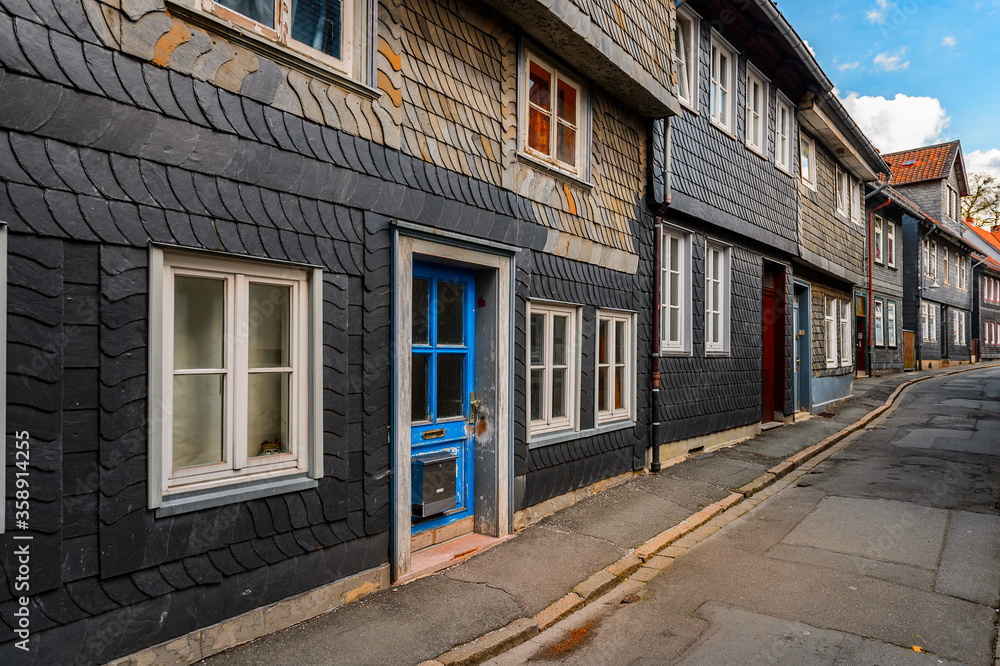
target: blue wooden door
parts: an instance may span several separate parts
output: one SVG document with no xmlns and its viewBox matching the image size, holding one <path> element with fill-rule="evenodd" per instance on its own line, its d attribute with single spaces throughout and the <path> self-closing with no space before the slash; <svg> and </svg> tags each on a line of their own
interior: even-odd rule
<svg viewBox="0 0 1000 666">
<path fill-rule="evenodd" d="M 411 409 L 411 456 L 431 460 L 444 451 L 456 456 L 456 505 L 440 514 L 423 518 L 413 517 L 413 533 L 442 526 L 473 514 L 474 436 L 470 425 L 474 379 L 474 304 L 475 278 L 473 273 L 452 267 L 414 262 L 412 294 L 413 298 Z"/>
</svg>

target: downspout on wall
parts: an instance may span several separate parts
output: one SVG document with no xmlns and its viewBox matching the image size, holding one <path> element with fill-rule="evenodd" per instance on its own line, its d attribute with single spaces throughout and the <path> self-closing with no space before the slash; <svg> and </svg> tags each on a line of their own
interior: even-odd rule
<svg viewBox="0 0 1000 666">
<path fill-rule="evenodd" d="M 660 273 L 662 246 L 662 214 L 670 206 L 672 173 L 671 158 L 671 129 L 670 116 L 664 119 L 664 185 L 663 200 L 659 203 L 654 220 L 654 262 L 652 274 L 653 314 L 653 333 L 651 341 L 651 379 L 652 385 L 651 394 L 649 444 L 651 451 L 650 473 L 657 473 L 661 472 L 660 450 L 658 435 L 660 429 L 659 410 L 660 370 L 659 366 L 660 354 L 660 304 L 661 300 L 660 287 Z"/>
</svg>

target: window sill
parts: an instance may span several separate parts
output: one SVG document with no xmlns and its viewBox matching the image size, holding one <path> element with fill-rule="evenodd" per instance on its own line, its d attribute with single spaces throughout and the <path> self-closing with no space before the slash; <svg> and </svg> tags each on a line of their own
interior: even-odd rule
<svg viewBox="0 0 1000 666">
<path fill-rule="evenodd" d="M 678 98 L 679 101 L 682 107 L 693 115 L 696 116 L 700 116 L 700 112 L 697 108 L 696 104 L 686 101 L 682 99 Z"/>
<path fill-rule="evenodd" d="M 190 0 L 168 0 L 167 4 L 171 13 L 191 24 L 213 34 L 217 34 L 232 42 L 246 47 L 278 63 L 370 100 L 378 99 L 382 94 L 381 90 L 369 86 L 291 49 L 242 29 L 220 18 L 202 12 L 189 5 Z"/>
<path fill-rule="evenodd" d="M 706 358 L 710 358 L 715 357 L 719 358 L 732 356 L 729 351 L 721 350 L 706 350 L 705 354 Z"/>
<path fill-rule="evenodd" d="M 710 117 L 711 125 L 727 136 L 737 141 L 736 133 L 728 127 L 724 125 L 713 117 Z"/>
<path fill-rule="evenodd" d="M 770 162 L 770 160 L 765 154 L 763 148 L 759 149 L 753 145 L 747 142 L 746 146 L 748 150 L 759 157 L 766 162 Z"/>
<path fill-rule="evenodd" d="M 562 170 L 555 166 L 540 159 L 534 157 L 526 153 L 519 151 L 517 154 L 518 161 L 525 165 L 539 170 L 555 178 L 566 181 L 570 184 L 590 192 L 593 188 L 595 184 L 583 179 L 578 176 Z"/>
<path fill-rule="evenodd" d="M 318 487 L 318 480 L 311 478 L 304 472 L 295 475 L 240 483 L 163 496 L 160 507 L 155 509 L 155 517 L 159 518 L 186 513 L 267 497 Z"/>
<path fill-rule="evenodd" d="M 635 427 L 635 422 L 625 417 L 626 420 L 608 422 L 586 430 L 561 431 L 532 437 L 528 444 L 528 449 L 530 450 L 567 442 Z"/>
<path fill-rule="evenodd" d="M 662 358 L 685 358 L 692 357 L 692 351 L 684 349 L 671 349 L 669 350 L 661 350 L 658 355 Z"/>
</svg>

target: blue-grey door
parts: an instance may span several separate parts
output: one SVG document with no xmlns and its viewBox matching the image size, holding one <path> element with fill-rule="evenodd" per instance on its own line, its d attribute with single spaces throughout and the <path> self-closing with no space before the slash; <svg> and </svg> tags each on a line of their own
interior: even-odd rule
<svg viewBox="0 0 1000 666">
<path fill-rule="evenodd" d="M 455 456 L 455 505 L 441 513 L 422 517 L 413 515 L 412 533 L 439 527 L 472 515 L 473 509 L 474 437 L 469 423 L 473 415 L 472 395 L 474 384 L 474 304 L 475 278 L 474 273 L 452 267 L 415 261 L 413 270 L 412 307 L 411 455 L 418 460 L 438 460 L 444 452 Z"/>
<path fill-rule="evenodd" d="M 799 409 L 811 410 L 811 391 L 810 383 L 812 372 L 811 343 L 811 315 L 810 292 L 809 288 L 797 283 L 794 288 L 795 353 L 795 370 L 796 400 Z"/>
</svg>

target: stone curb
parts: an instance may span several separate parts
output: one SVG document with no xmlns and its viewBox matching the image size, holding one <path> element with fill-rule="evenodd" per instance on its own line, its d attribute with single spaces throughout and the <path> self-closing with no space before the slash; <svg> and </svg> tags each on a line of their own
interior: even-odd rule
<svg viewBox="0 0 1000 666">
<path fill-rule="evenodd" d="M 709 505 L 670 528 L 651 538 L 634 550 L 575 586 L 570 593 L 549 605 L 533 618 L 522 618 L 501 629 L 454 648 L 434 659 L 423 662 L 417 666 L 473 666 L 524 642 L 598 598 L 622 582 L 645 584 L 672 563 L 673 557 L 659 554 L 674 543 L 698 529 L 714 518 L 768 487 L 806 462 L 863 428 L 890 409 L 903 391 L 922 381 L 990 367 L 981 363 L 950 371 L 909 380 L 896 387 L 884 403 L 841 430 L 791 456 L 752 481 L 739 488 L 722 500 Z"/>
</svg>

